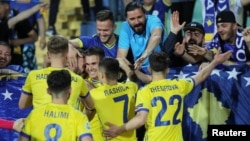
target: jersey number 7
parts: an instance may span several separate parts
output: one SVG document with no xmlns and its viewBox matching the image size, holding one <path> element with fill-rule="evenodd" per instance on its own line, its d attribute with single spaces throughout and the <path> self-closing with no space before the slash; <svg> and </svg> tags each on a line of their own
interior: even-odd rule
<svg viewBox="0 0 250 141">
<path fill-rule="evenodd" d="M 123 121 L 125 124 L 128 120 L 128 103 L 129 99 L 127 95 L 127 94 L 113 98 L 114 102 L 119 102 L 124 101 L 123 114 Z"/>
</svg>

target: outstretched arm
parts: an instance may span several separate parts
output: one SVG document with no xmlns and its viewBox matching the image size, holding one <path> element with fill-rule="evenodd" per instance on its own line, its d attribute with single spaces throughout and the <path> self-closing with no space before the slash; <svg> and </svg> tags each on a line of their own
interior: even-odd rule
<svg viewBox="0 0 250 141">
<path fill-rule="evenodd" d="M 135 69 L 139 68 L 143 63 L 145 60 L 150 54 L 157 46 L 158 45 L 160 44 L 162 36 L 163 30 L 164 29 L 159 28 L 155 28 L 151 33 L 151 35 L 148 42 L 146 49 L 143 53 L 140 58 L 138 58 L 135 62 Z"/>
<path fill-rule="evenodd" d="M 22 93 L 19 100 L 19 107 L 20 109 L 24 109 L 28 107 L 32 106 L 32 96 L 28 95 L 29 94 Z"/>
<path fill-rule="evenodd" d="M 68 62 L 71 67 L 76 67 L 77 65 L 77 56 L 83 57 L 81 53 L 75 48 L 79 48 L 80 47 L 77 42 L 77 39 L 73 39 L 75 40 L 69 40 L 69 45 L 68 58 Z"/>
<path fill-rule="evenodd" d="M 41 3 L 43 4 L 38 4 L 29 9 L 24 11 L 20 13 L 14 17 L 8 20 L 8 26 L 9 28 L 13 28 L 15 24 L 29 17 L 42 8 L 47 8 L 48 6 L 48 4 L 46 3 Z"/>
<path fill-rule="evenodd" d="M 46 26 L 45 22 L 44 17 L 42 17 L 38 19 L 37 20 L 39 31 L 39 39 L 40 37 L 39 42 L 40 48 L 43 49 L 46 47 L 46 39 L 45 34 L 46 30 Z"/>
<path fill-rule="evenodd" d="M 8 129 L 12 130 L 12 129 L 18 132 L 20 132 L 24 124 L 24 120 L 25 119 L 21 118 L 19 119 L 18 119 L 14 121 L 10 120 L 0 119 L 0 128 L 4 129 Z"/>
<path fill-rule="evenodd" d="M 109 129 L 104 129 L 103 134 L 104 132 L 104 136 L 105 136 L 109 139 L 111 139 L 126 131 L 131 130 L 137 129 L 138 128 L 145 124 L 147 119 L 148 112 L 144 111 L 141 111 L 137 113 L 135 117 L 134 117 L 125 124 L 121 126 L 119 126 L 119 127 L 109 122 L 105 123 L 105 124 L 109 126 Z"/>
<path fill-rule="evenodd" d="M 134 71 L 136 75 L 143 83 L 147 84 L 151 82 L 152 80 L 152 76 L 147 74 L 145 74 L 139 70 L 138 69 Z"/>
</svg>

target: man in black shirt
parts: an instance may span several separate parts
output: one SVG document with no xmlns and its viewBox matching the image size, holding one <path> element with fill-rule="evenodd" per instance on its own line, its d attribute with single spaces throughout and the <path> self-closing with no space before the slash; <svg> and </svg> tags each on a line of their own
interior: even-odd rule
<svg viewBox="0 0 250 141">
<path fill-rule="evenodd" d="M 0 40 L 7 42 L 12 46 L 13 50 L 12 60 L 11 64 L 14 64 L 23 66 L 27 71 L 27 72 L 31 69 L 35 69 L 36 65 L 36 62 L 34 62 L 35 58 L 35 50 L 34 46 L 29 46 L 29 44 L 27 43 L 33 43 L 38 40 L 38 36 L 37 34 L 27 19 L 23 18 L 21 18 L 26 20 L 21 20 L 15 24 L 10 25 L 8 21 L 18 15 L 18 12 L 14 10 L 10 9 L 9 2 L 5 0 L 0 0 L 0 25 L 1 27 Z M 32 11 L 36 11 L 40 9 L 43 4 L 35 6 L 30 10 Z M 25 48 L 24 44 L 28 45 Z M 22 53 L 26 52 L 26 54 Z"/>
</svg>

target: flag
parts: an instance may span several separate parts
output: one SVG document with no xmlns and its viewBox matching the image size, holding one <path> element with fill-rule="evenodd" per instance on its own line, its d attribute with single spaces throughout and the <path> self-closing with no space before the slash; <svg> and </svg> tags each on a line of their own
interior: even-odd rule
<svg viewBox="0 0 250 141">
<path fill-rule="evenodd" d="M 22 85 L 24 84 L 26 77 L 26 76 L 22 68 L 18 66 L 11 65 L 6 68 L 0 69 L 0 118 L 6 119 L 9 120 L 15 120 L 20 118 L 24 118 L 28 115 L 32 108 L 28 108 L 24 110 L 20 110 L 18 106 L 19 98 L 20 98 Z M 18 139 L 19 133 L 15 131 L 3 129 L 0 129 L 0 141 L 14 141 Z"/>
<path fill-rule="evenodd" d="M 214 69 L 210 76 L 202 83 L 198 85 L 185 97 L 184 104 L 184 109 L 182 125 L 183 129 L 183 137 L 185 141 L 207 141 L 207 133 L 208 125 L 250 125 L 250 109 L 249 111 L 250 103 L 250 71 L 249 66 L 245 65 L 237 65 L 233 66 L 223 67 L 223 69 Z M 196 74 L 198 70 L 198 66 L 188 66 L 181 68 L 171 68 L 169 73 L 168 78 L 178 77 L 179 78 L 186 78 Z"/>
</svg>

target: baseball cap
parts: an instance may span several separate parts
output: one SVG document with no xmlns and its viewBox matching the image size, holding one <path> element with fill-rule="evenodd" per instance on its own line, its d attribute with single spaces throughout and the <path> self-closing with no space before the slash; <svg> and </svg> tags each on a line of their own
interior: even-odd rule
<svg viewBox="0 0 250 141">
<path fill-rule="evenodd" d="M 197 22 L 191 22 L 189 23 L 184 27 L 184 31 L 191 30 L 197 30 L 203 33 L 204 35 L 205 33 L 205 31 L 203 25 Z"/>
<path fill-rule="evenodd" d="M 236 23 L 235 16 L 233 12 L 229 10 L 225 10 L 220 12 L 219 12 L 216 17 L 216 23 L 223 23 L 227 22 L 232 23 Z"/>
</svg>

